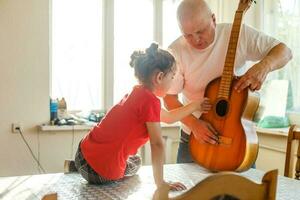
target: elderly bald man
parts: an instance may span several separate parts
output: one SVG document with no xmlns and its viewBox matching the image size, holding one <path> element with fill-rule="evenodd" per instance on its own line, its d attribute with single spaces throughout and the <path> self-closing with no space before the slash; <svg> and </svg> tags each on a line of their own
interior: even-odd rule
<svg viewBox="0 0 300 200">
<path fill-rule="evenodd" d="M 231 31 L 231 24 L 216 24 L 216 18 L 204 0 L 183 0 L 178 7 L 177 14 L 178 23 L 182 33 L 182 35 L 169 46 L 177 61 L 178 69 L 172 86 L 164 100 L 165 104 L 168 109 L 173 109 L 194 100 L 199 100 L 203 98 L 205 89 L 208 83 L 217 77 L 221 76 L 224 64 Z M 291 50 L 283 43 L 273 38 L 246 25 L 243 25 L 241 31 L 237 50 L 234 70 L 236 75 L 243 75 L 234 88 L 239 91 L 249 86 L 251 90 L 259 90 L 268 73 L 284 66 L 292 57 Z M 189 136 L 192 131 L 198 140 L 207 143 L 216 144 L 217 140 L 217 133 L 213 127 L 208 123 L 199 119 L 201 113 L 195 113 L 182 120 L 181 138 L 178 151 L 177 162 L 180 163 L 192 162 L 188 147 Z M 247 71 L 245 64 L 248 61 L 258 62 Z M 178 99 L 178 93 L 182 93 L 183 99 L 183 104 Z"/>
</svg>

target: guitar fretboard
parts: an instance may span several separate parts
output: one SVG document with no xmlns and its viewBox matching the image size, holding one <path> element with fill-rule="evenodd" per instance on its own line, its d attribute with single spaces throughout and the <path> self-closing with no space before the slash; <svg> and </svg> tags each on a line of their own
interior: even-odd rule
<svg viewBox="0 0 300 200">
<path fill-rule="evenodd" d="M 240 31 L 241 29 L 242 19 L 245 12 L 243 11 L 236 11 L 234 21 L 232 27 L 229 44 L 228 46 L 223 73 L 221 79 L 220 87 L 218 93 L 218 98 L 223 98 L 228 99 L 230 95 L 230 93 L 231 85 L 234 73 L 234 65 L 236 52 Z"/>
</svg>

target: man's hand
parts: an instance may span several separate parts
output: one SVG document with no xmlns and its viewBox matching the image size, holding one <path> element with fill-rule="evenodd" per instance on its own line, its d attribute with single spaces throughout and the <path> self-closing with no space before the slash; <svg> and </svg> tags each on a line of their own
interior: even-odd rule
<svg viewBox="0 0 300 200">
<path fill-rule="evenodd" d="M 252 91 L 259 90 L 261 87 L 266 77 L 270 70 L 269 70 L 267 66 L 268 66 L 267 63 L 263 62 L 261 62 L 252 66 L 241 78 L 237 83 L 235 86 L 235 89 L 239 92 L 243 90 L 248 87 Z"/>
<path fill-rule="evenodd" d="M 242 77 L 235 86 L 235 90 L 241 91 L 247 87 L 249 86 L 250 90 L 254 91 L 255 90 L 259 90 L 265 79 L 268 73 L 275 70 L 280 68 L 287 64 L 288 61 L 292 59 L 292 53 L 290 49 L 283 43 L 279 43 L 279 44 L 272 48 L 266 56 L 258 63 L 252 66 Z"/>
<path fill-rule="evenodd" d="M 193 123 L 192 127 L 190 127 L 192 132 L 197 140 L 200 142 L 203 142 L 212 144 L 216 144 L 219 142 L 218 133 L 211 124 L 202 120 L 198 120 Z"/>
</svg>

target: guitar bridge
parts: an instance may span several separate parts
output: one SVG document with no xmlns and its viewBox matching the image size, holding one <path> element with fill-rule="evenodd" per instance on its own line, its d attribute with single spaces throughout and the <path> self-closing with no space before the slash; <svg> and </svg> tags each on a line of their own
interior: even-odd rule
<svg viewBox="0 0 300 200">
<path fill-rule="evenodd" d="M 232 144 L 232 138 L 221 136 L 219 136 L 219 145 L 223 145 L 227 146 Z"/>
</svg>

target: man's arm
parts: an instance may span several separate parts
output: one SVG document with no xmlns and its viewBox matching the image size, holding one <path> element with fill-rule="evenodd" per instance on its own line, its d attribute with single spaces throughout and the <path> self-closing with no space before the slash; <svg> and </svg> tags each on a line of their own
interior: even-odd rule
<svg viewBox="0 0 300 200">
<path fill-rule="evenodd" d="M 204 121 L 198 119 L 194 116 L 191 114 L 182 119 L 181 122 L 183 123 L 190 128 L 193 133 L 197 139 L 198 141 L 202 141 L 213 144 L 216 144 L 218 139 L 217 134 L 218 134 L 212 126 L 208 123 Z M 178 95 L 166 95 L 164 98 L 164 102 L 167 109 L 170 110 L 178 108 L 183 106 L 181 102 L 178 99 Z"/>
<path fill-rule="evenodd" d="M 279 44 L 272 48 L 266 56 L 259 62 L 251 67 L 242 77 L 237 83 L 235 87 L 236 90 L 240 91 L 244 89 L 249 86 L 249 87 L 252 91 L 260 89 L 268 73 L 270 72 L 281 68 L 288 63 L 288 61 L 292 59 L 292 53 L 290 49 L 283 43 L 279 43 Z"/>
</svg>

